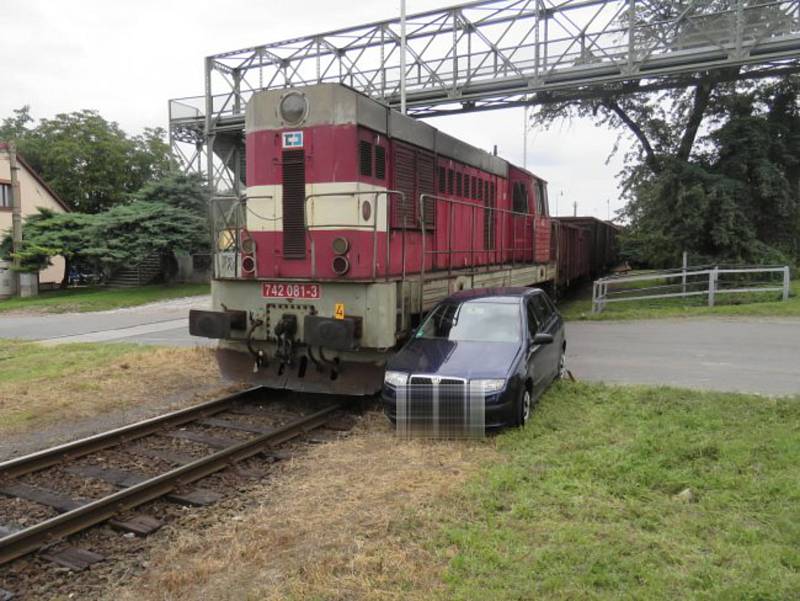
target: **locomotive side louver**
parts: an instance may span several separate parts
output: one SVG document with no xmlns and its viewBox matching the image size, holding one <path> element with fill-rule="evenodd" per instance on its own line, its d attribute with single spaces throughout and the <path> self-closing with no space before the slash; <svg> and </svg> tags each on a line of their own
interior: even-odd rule
<svg viewBox="0 0 800 601">
<path fill-rule="evenodd" d="M 284 258 L 305 258 L 306 250 L 304 215 L 305 191 L 305 167 L 304 150 L 284 150 L 282 155 L 283 215 L 283 252 Z"/>
</svg>

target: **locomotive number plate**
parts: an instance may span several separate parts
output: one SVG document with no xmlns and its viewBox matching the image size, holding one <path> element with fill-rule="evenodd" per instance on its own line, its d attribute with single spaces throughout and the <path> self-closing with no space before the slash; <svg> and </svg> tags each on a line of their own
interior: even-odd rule
<svg viewBox="0 0 800 601">
<path fill-rule="evenodd" d="M 269 298 L 316 299 L 321 298 L 321 288 L 319 284 L 303 284 L 272 282 L 262 282 L 262 297 Z"/>
</svg>

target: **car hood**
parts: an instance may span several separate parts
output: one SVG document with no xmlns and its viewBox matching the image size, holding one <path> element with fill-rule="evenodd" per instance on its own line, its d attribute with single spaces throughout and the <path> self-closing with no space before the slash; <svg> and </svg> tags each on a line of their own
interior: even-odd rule
<svg viewBox="0 0 800 601">
<path fill-rule="evenodd" d="M 389 361 L 386 369 L 414 373 L 423 373 L 472 379 L 477 378 L 506 378 L 520 353 L 520 343 L 456 341 L 440 339 L 413 339 Z"/>
</svg>

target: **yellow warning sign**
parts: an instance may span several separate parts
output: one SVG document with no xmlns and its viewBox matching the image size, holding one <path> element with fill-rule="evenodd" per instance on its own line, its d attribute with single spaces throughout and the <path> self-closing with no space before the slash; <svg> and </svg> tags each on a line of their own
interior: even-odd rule
<svg viewBox="0 0 800 601">
<path fill-rule="evenodd" d="M 344 319 L 345 315 L 345 308 L 343 303 L 336 303 L 335 306 L 334 315 L 335 319 Z"/>
</svg>

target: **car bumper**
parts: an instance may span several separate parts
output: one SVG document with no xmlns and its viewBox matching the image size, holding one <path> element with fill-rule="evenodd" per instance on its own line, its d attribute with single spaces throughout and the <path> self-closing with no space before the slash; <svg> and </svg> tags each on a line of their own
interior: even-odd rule
<svg viewBox="0 0 800 601">
<path fill-rule="evenodd" d="M 516 423 L 516 403 L 512 394 L 507 391 L 503 391 L 496 402 L 487 401 L 484 406 L 484 414 L 485 428 L 487 431 L 515 425 Z M 392 423 L 395 423 L 397 418 L 396 399 L 393 392 L 389 392 L 384 388 L 381 394 L 381 399 L 385 414 Z"/>
</svg>

